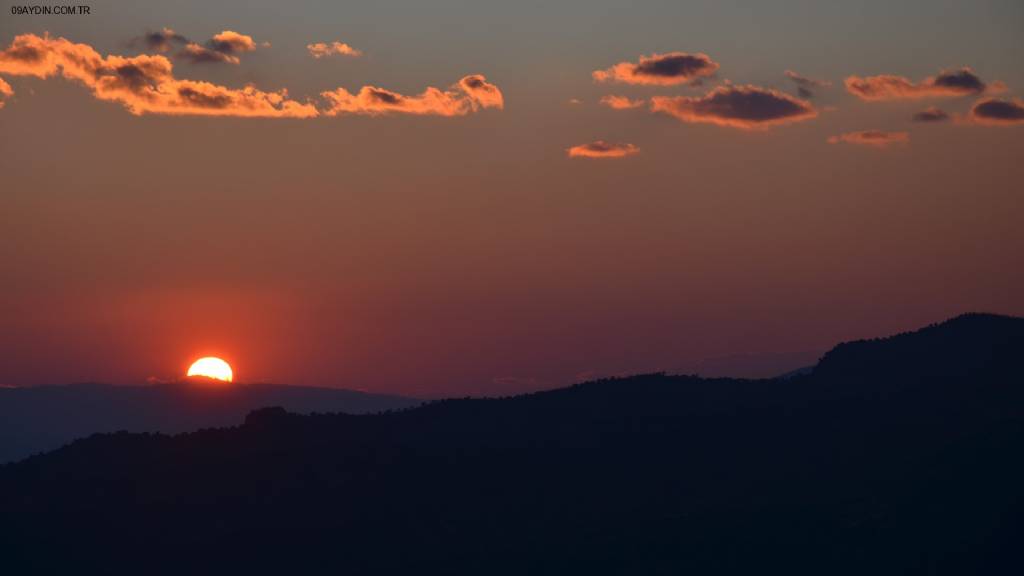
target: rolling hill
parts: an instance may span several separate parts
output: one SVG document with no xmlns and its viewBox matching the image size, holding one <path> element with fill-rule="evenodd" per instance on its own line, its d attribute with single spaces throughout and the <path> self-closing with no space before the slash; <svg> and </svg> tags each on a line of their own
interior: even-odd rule
<svg viewBox="0 0 1024 576">
<path fill-rule="evenodd" d="M 276 407 L 254 411 L 239 426 L 174 436 L 120 433 L 95 436 L 0 469 L 3 561 L 18 573 L 245 574 L 304 573 L 385 574 L 1006 574 L 1022 572 L 1020 545 L 1024 531 L 1024 319 L 974 314 L 894 337 L 839 344 L 810 372 L 773 380 L 706 379 L 658 374 L 592 382 L 563 389 L 508 398 L 448 400 L 379 415 L 297 415 Z"/>
<path fill-rule="evenodd" d="M 143 386 L 117 386 L 102 384 L 83 384 L 13 388 L 0 388 L 0 463 L 21 459 L 33 454 L 58 448 L 72 440 L 96 433 L 120 431 L 178 433 L 237 424 L 252 410 L 267 406 L 280 406 L 297 413 L 328 412 L 367 413 L 415 406 L 420 400 L 339 389 L 265 384 L 234 384 L 227 386 L 203 382 L 183 381 Z"/>
</svg>

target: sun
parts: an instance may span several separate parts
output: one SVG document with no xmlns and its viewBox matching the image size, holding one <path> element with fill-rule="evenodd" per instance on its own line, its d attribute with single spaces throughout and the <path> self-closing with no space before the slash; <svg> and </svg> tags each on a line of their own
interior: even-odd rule
<svg viewBox="0 0 1024 576">
<path fill-rule="evenodd" d="M 232 369 L 228 363 L 221 359 L 216 357 L 204 357 L 195 361 L 188 370 L 187 376 L 192 377 L 196 376 L 203 377 L 229 382 L 233 381 L 233 373 Z"/>
</svg>

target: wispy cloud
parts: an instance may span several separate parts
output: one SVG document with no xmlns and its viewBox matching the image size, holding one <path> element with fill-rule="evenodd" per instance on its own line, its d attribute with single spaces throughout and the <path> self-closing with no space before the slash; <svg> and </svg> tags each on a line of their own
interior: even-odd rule
<svg viewBox="0 0 1024 576">
<path fill-rule="evenodd" d="M 639 153 L 639 148 L 633 144 L 627 143 L 610 143 L 602 140 L 592 142 L 571 147 L 566 150 L 569 157 L 592 158 L 618 158 L 633 155 Z"/>
<path fill-rule="evenodd" d="M 240 60 L 239 55 L 246 52 L 250 52 L 256 50 L 256 44 L 252 37 L 229 30 L 225 30 L 215 35 L 203 45 L 192 42 L 187 44 L 177 56 L 195 63 L 216 63 L 220 62 L 234 64 L 239 64 Z"/>
<path fill-rule="evenodd" d="M 131 44 L 135 46 L 141 45 L 145 49 L 162 53 L 166 53 L 177 47 L 183 46 L 189 42 L 187 38 L 168 27 L 165 27 L 159 31 L 149 32 L 133 40 Z"/>
<path fill-rule="evenodd" d="M 903 99 L 913 99 L 975 95 L 990 91 L 1000 91 L 1004 88 L 1001 83 L 986 84 L 968 66 L 953 70 L 944 70 L 939 74 L 916 83 L 905 77 L 893 75 L 881 75 L 865 77 L 853 76 L 847 77 L 844 82 L 847 91 L 865 101 L 877 101 Z"/>
<path fill-rule="evenodd" d="M 812 98 L 818 89 L 830 87 L 832 83 L 828 81 L 812 79 L 801 75 L 791 70 L 786 70 L 785 75 L 796 84 L 799 96 L 805 99 Z"/>
<path fill-rule="evenodd" d="M 776 90 L 750 85 L 728 85 L 719 87 L 700 97 L 652 97 L 651 109 L 656 112 L 663 112 L 685 122 L 708 123 L 742 129 L 764 129 L 814 118 L 818 115 L 817 110 L 808 102 Z"/>
<path fill-rule="evenodd" d="M 641 99 L 631 99 L 624 96 L 612 95 L 608 95 L 600 98 L 600 103 L 613 109 L 619 110 L 639 108 L 645 106 L 645 100 Z"/>
<path fill-rule="evenodd" d="M 607 69 L 594 71 L 591 76 L 598 82 L 616 82 L 639 85 L 654 85 L 667 86 L 696 81 L 713 75 L 719 69 L 719 64 L 703 53 L 690 54 L 683 52 L 672 52 L 663 54 L 655 54 L 640 57 L 638 63 L 624 62 L 618 63 Z"/>
<path fill-rule="evenodd" d="M 934 123 L 946 121 L 950 119 L 950 115 L 940 108 L 932 106 L 918 112 L 912 116 L 912 121 L 922 123 Z"/>
<path fill-rule="evenodd" d="M 4 107 L 6 99 L 7 99 L 14 95 L 14 92 L 12 88 L 7 82 L 0 78 L 0 108 Z"/>
<path fill-rule="evenodd" d="M 358 50 L 343 42 L 336 41 L 329 43 L 310 43 L 306 47 L 311 56 L 316 59 L 336 55 L 354 57 L 358 57 L 363 55 L 362 51 Z"/>
<path fill-rule="evenodd" d="M 850 132 L 831 137 L 827 140 L 829 144 L 845 143 L 869 146 L 879 148 L 884 148 L 894 145 L 903 145 L 909 143 L 910 137 L 907 132 L 893 132 L 877 130 L 866 130 L 862 131 Z"/>
<path fill-rule="evenodd" d="M 380 115 L 396 113 L 416 115 L 461 116 L 486 108 L 502 109 L 504 105 L 502 93 L 495 85 L 488 83 L 483 75 L 471 75 L 463 78 L 449 89 L 443 90 L 433 87 L 429 87 L 419 95 L 409 96 L 374 86 L 363 86 L 355 95 L 343 88 L 321 93 L 330 105 L 323 113 L 332 116 L 345 114 Z"/>
</svg>

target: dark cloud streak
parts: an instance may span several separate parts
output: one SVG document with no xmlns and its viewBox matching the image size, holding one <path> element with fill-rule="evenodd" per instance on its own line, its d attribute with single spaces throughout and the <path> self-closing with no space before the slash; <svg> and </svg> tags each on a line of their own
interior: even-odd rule
<svg viewBox="0 0 1024 576">
<path fill-rule="evenodd" d="M 666 113 L 684 122 L 702 122 L 743 129 L 761 129 L 806 120 L 817 116 L 817 111 L 810 103 L 779 91 L 751 85 L 728 85 L 719 87 L 701 97 L 655 97 L 651 99 L 653 111 Z"/>
<path fill-rule="evenodd" d="M 190 42 L 185 36 L 180 34 L 169 28 L 166 27 L 159 31 L 148 32 L 142 36 L 132 40 L 131 45 L 136 46 L 140 45 L 147 50 L 165 53 L 177 46 L 184 46 Z"/>
<path fill-rule="evenodd" d="M 988 98 L 977 102 L 970 111 L 970 118 L 980 123 L 1006 126 L 1024 124 L 1024 100 L 1018 99 L 1010 100 L 994 98 Z"/>
<path fill-rule="evenodd" d="M 655 85 L 666 86 L 682 84 L 688 82 L 698 82 L 702 79 L 713 75 L 719 69 L 719 64 L 703 53 L 690 54 L 683 52 L 671 52 L 663 54 L 655 54 L 640 57 L 638 63 L 624 62 L 618 63 L 607 69 L 594 71 L 592 75 L 593 79 L 600 82 L 608 81 L 639 85 Z"/>
<path fill-rule="evenodd" d="M 832 83 L 827 81 L 812 79 L 801 75 L 791 70 L 786 70 L 785 74 L 797 87 L 798 94 L 801 98 L 808 99 L 813 97 L 817 89 L 830 87 Z"/>
<path fill-rule="evenodd" d="M 943 122 L 949 120 L 950 118 L 949 114 L 937 107 L 929 107 L 924 110 L 918 112 L 913 115 L 912 119 L 914 122 L 925 123 L 930 123 Z"/>
<path fill-rule="evenodd" d="M 895 144 L 908 144 L 910 140 L 908 132 L 893 132 L 878 130 L 864 130 L 853 132 L 845 133 L 828 138 L 827 142 L 831 144 L 846 143 L 867 146 L 878 148 L 886 148 Z"/>
</svg>

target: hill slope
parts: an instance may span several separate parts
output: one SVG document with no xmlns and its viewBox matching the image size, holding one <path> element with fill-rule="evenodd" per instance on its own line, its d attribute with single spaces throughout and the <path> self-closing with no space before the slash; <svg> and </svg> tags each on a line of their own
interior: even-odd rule
<svg viewBox="0 0 1024 576">
<path fill-rule="evenodd" d="M 348 390 L 266 384 L 234 384 L 227 386 L 205 383 L 180 382 L 145 386 L 116 386 L 100 384 L 85 384 L 16 388 L 0 388 L 0 463 L 21 459 L 35 453 L 55 449 L 75 439 L 95 433 L 120 431 L 178 433 L 204 428 L 236 425 L 249 411 L 266 406 L 282 406 L 293 412 L 332 412 L 363 413 L 410 407 L 419 404 L 417 400 L 393 396 L 370 394 Z"/>
<path fill-rule="evenodd" d="M 1024 466 L 1019 455 L 1024 442 L 1024 319 L 971 315 L 894 338 L 845 344 L 830 352 L 812 373 L 781 380 L 711 380 L 653 375 L 594 382 L 559 390 L 499 400 L 450 400 L 391 414 L 298 416 L 276 408 L 253 412 L 240 427 L 170 437 L 123 434 L 98 436 L 0 470 L 0 505 L 5 519 L 0 537 L 6 558 L 24 571 L 103 568 L 107 573 L 233 573 L 628 574 L 801 573 L 812 574 L 1020 573 L 1018 546 L 1024 531 Z"/>
</svg>

